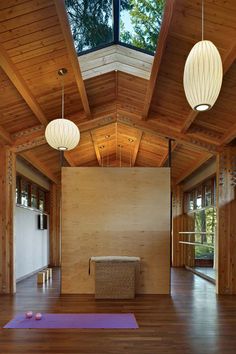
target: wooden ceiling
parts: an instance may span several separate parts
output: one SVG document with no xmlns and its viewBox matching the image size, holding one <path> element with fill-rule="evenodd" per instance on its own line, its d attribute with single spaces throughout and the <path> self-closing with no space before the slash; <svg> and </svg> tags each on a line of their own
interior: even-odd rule
<svg viewBox="0 0 236 354">
<path fill-rule="evenodd" d="M 47 145 L 44 136 L 45 125 L 51 120 L 61 116 L 61 81 L 56 72 L 64 66 L 69 71 L 65 78 L 65 116 L 77 124 L 81 133 L 81 141 L 75 150 L 65 153 L 65 159 L 70 166 L 134 166 L 153 167 L 165 165 L 168 157 L 168 138 L 172 139 L 172 176 L 177 181 L 181 181 L 220 150 L 224 144 L 230 143 L 236 136 L 236 4 L 235 0 L 205 0 L 205 38 L 213 41 L 218 48 L 222 57 L 224 69 L 224 78 L 221 93 L 214 107 L 208 112 L 198 114 L 191 110 L 186 100 L 183 89 L 183 71 L 186 58 L 193 45 L 201 38 L 201 3 L 197 0 L 167 0 L 164 20 L 149 79 L 135 75 L 135 66 L 127 72 L 123 57 L 122 65 L 114 67 L 115 71 L 102 70 L 100 57 L 100 72 L 95 77 L 90 73 L 83 79 L 78 59 L 73 44 L 63 0 L 10 0 L 0 1 L 0 143 L 9 145 L 17 152 L 53 181 L 58 181 L 60 177 L 60 154 Z M 87 63 L 84 57 L 82 66 Z M 133 61 L 128 61 L 131 68 Z"/>
</svg>

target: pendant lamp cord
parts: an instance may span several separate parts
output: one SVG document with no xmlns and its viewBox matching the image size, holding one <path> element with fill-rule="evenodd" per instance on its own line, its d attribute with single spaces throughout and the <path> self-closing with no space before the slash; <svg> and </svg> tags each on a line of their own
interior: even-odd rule
<svg viewBox="0 0 236 354">
<path fill-rule="evenodd" d="M 61 86 L 62 84 L 62 118 L 64 118 L 64 80 L 63 75 L 61 79 L 62 79 Z"/>
<path fill-rule="evenodd" d="M 204 0 L 202 0 L 202 42 L 204 39 Z"/>
</svg>

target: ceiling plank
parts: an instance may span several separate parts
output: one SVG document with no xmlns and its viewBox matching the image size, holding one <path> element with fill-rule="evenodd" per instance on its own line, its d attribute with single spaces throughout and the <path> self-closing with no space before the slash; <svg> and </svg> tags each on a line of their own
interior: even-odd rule
<svg viewBox="0 0 236 354">
<path fill-rule="evenodd" d="M 222 138 L 221 143 L 222 148 L 225 145 L 229 143 L 234 139 L 236 138 L 236 123 L 234 123 L 232 127 L 226 132 Z"/>
<path fill-rule="evenodd" d="M 32 152 L 28 151 L 23 153 L 22 152 L 21 156 L 37 169 L 42 173 L 48 178 L 52 181 L 56 183 L 60 183 L 59 182 L 58 178 L 54 175 L 46 165 L 36 158 Z"/>
<path fill-rule="evenodd" d="M 134 149 L 132 159 L 131 163 L 133 167 L 134 166 L 135 166 L 136 161 L 140 145 L 142 139 L 143 133 L 140 129 L 138 133 L 137 140 L 136 139 Z"/>
<path fill-rule="evenodd" d="M 160 162 L 160 165 L 158 166 L 162 167 L 164 166 L 168 159 L 169 155 L 169 150 L 167 147 L 167 151 L 163 156 Z M 178 145 L 177 142 L 172 142 L 171 147 L 171 153 L 173 153 L 173 152 L 177 146 Z"/>
<path fill-rule="evenodd" d="M 147 120 L 152 99 L 156 83 L 157 78 L 159 73 L 162 60 L 165 50 L 167 42 L 167 38 L 169 31 L 170 26 L 173 13 L 174 5 L 174 0 L 166 0 L 166 3 L 164 13 L 163 20 L 157 45 L 157 49 L 155 55 L 152 67 L 150 78 L 147 89 L 145 98 L 144 107 L 142 115 L 143 120 Z"/>
<path fill-rule="evenodd" d="M 196 170 L 200 167 L 212 157 L 212 154 L 206 153 L 204 153 L 201 158 L 197 160 L 197 162 L 192 165 L 185 171 L 184 172 L 181 176 L 177 178 L 176 184 L 178 184 L 188 177 L 189 176 Z"/>
<path fill-rule="evenodd" d="M 93 137 L 93 132 L 90 132 L 91 139 L 94 147 L 95 152 L 99 166 L 102 166 L 102 161 L 100 153 L 99 148 L 95 142 L 94 135 Z"/>
<path fill-rule="evenodd" d="M 227 52 L 224 58 L 223 59 L 223 75 L 225 75 L 230 68 L 231 66 L 234 62 L 236 58 L 236 44 L 234 44 Z M 186 133 L 200 112 L 192 110 L 191 110 L 186 120 L 185 121 L 183 126 L 181 130 L 181 133 Z"/>
<path fill-rule="evenodd" d="M 23 78 L 17 69 L 7 53 L 1 44 L 0 45 L 0 65 L 4 71 L 18 91 L 27 104 L 35 115 L 39 122 L 44 125 L 47 125 L 48 122 L 46 117 L 43 112 L 40 106 L 31 92 Z"/>
<path fill-rule="evenodd" d="M 66 161 L 67 161 L 71 168 L 72 167 L 76 167 L 75 161 L 74 163 L 72 156 L 72 153 L 71 153 L 67 151 L 64 152 L 64 157 Z"/>
<path fill-rule="evenodd" d="M 87 117 L 91 117 L 91 113 L 90 109 L 87 95 L 84 83 L 82 76 L 76 51 L 74 45 L 73 39 L 68 18 L 65 7 L 64 0 L 54 0 L 54 3 L 56 7 L 57 13 L 66 44 L 68 54 L 73 70 L 75 78 L 81 98 L 85 113 L 86 113 Z"/>
<path fill-rule="evenodd" d="M 220 149 L 220 145 L 216 144 L 212 144 L 208 143 L 203 140 L 191 137 L 186 134 L 183 134 L 177 131 L 162 123 L 156 122 L 156 119 L 152 120 L 144 121 L 139 118 L 134 117 L 134 115 L 128 115 L 128 111 L 124 114 L 118 114 L 117 121 L 124 124 L 134 127 L 148 133 L 162 137 L 172 139 L 179 143 L 183 144 L 188 145 L 195 149 L 210 152 L 216 155 Z"/>
<path fill-rule="evenodd" d="M 3 141 L 4 140 L 5 143 L 12 145 L 14 142 L 10 134 L 1 126 L 0 127 L 0 137 Z"/>
</svg>

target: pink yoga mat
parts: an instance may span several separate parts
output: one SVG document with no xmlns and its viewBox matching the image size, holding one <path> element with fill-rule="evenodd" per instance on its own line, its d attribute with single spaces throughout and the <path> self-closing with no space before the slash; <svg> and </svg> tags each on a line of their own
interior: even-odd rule
<svg viewBox="0 0 236 354">
<path fill-rule="evenodd" d="M 139 328 L 135 318 L 134 314 L 127 313 L 123 314 L 95 314 L 89 313 L 91 314 L 42 314 L 42 320 L 37 320 L 33 317 L 29 319 L 25 318 L 25 315 L 18 315 L 4 326 L 4 328 L 10 328 L 12 329 L 21 328 L 25 329 L 36 328 L 54 329 L 61 328 L 69 328 L 92 329 L 134 329 Z"/>
</svg>

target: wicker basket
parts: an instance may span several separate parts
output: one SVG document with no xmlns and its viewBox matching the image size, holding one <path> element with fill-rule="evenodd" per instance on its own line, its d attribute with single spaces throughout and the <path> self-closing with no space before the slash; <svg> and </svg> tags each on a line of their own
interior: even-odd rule
<svg viewBox="0 0 236 354">
<path fill-rule="evenodd" d="M 112 260 L 108 261 L 104 260 L 104 261 L 95 262 L 95 299 L 130 299 L 135 297 L 135 280 L 136 268 L 137 262 L 131 261 L 122 261 Z"/>
</svg>

